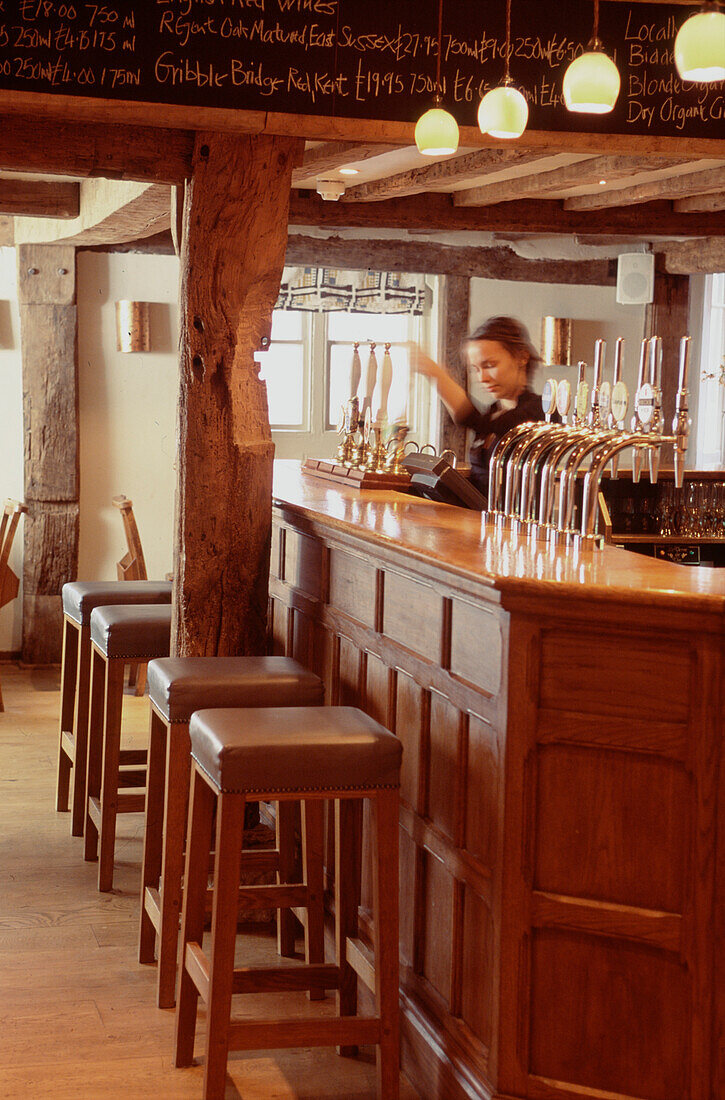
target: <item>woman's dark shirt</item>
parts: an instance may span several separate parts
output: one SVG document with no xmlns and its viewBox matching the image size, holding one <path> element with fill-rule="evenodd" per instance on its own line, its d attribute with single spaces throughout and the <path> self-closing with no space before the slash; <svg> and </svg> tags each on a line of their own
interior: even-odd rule
<svg viewBox="0 0 725 1100">
<path fill-rule="evenodd" d="M 491 454 L 498 440 L 513 427 L 528 421 L 539 421 L 544 419 L 541 397 L 527 388 L 520 393 L 516 405 L 510 409 L 503 409 L 499 402 L 495 402 L 483 413 L 475 409 L 464 419 L 457 421 L 463 426 L 472 430 L 475 434 L 475 439 L 470 449 L 471 481 L 484 495 L 488 495 L 489 466 Z"/>
</svg>

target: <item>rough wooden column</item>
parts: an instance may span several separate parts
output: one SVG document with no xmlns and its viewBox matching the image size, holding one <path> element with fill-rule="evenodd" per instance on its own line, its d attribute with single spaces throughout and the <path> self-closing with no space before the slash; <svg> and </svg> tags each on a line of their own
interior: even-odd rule
<svg viewBox="0 0 725 1100">
<path fill-rule="evenodd" d="M 442 360 L 455 380 L 467 391 L 468 387 L 467 366 L 461 351 L 462 342 L 469 330 L 470 286 L 470 278 L 465 276 L 455 276 L 449 275 L 443 280 L 441 350 Z M 466 429 L 458 426 L 453 422 L 446 410 L 442 408 L 437 445 L 439 452 L 447 447 L 453 450 L 463 462 L 466 456 Z"/>
<path fill-rule="evenodd" d="M 75 249 L 68 245 L 19 245 L 17 255 L 23 379 L 25 452 L 24 490 L 29 512 L 25 519 L 23 579 L 23 661 L 34 665 L 60 661 L 62 616 L 60 591 L 64 582 L 77 578 L 79 523 L 78 384 L 76 341 L 77 330 Z"/>
<path fill-rule="evenodd" d="M 661 336 L 663 342 L 662 391 L 664 430 L 669 433 L 674 412 L 675 397 L 678 383 L 679 352 L 680 338 L 689 333 L 689 276 L 668 274 L 665 270 L 665 257 L 657 254 L 655 271 L 654 300 L 645 310 L 645 336 Z"/>
<path fill-rule="evenodd" d="M 253 654 L 265 652 L 273 450 L 264 383 L 260 382 L 254 356 L 270 333 L 272 311 L 279 289 L 286 245 L 291 171 L 303 145 L 298 139 L 201 133 L 196 138 L 192 177 L 186 187 L 181 254 L 181 369 L 172 652 L 179 655 Z"/>
</svg>

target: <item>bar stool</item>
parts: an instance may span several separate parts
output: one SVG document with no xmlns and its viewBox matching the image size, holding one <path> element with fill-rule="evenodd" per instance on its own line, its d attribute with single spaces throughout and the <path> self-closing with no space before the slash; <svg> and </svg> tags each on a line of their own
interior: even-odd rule
<svg viewBox="0 0 725 1100">
<path fill-rule="evenodd" d="M 64 616 L 61 679 L 61 701 L 56 799 L 56 811 L 68 812 L 70 799 L 71 773 L 73 769 L 71 831 L 73 836 L 82 836 L 85 813 L 86 765 L 91 654 L 90 621 L 92 610 L 99 605 L 114 605 L 171 604 L 172 584 L 165 582 L 146 581 L 134 582 L 115 581 L 111 582 L 75 582 L 63 584 L 62 599 Z"/>
<path fill-rule="evenodd" d="M 119 787 L 132 788 L 145 787 L 147 750 L 122 750 L 120 746 L 124 669 L 127 664 L 168 655 L 170 646 L 171 605 L 125 606 L 97 606 L 91 613 L 90 632 L 92 660 L 87 753 L 87 784 L 84 856 L 86 860 L 99 860 L 98 889 L 104 891 L 112 890 L 116 821 L 117 813 L 144 812 L 145 794 L 119 794 Z"/>
<path fill-rule="evenodd" d="M 139 962 L 153 964 L 155 945 L 158 959 L 157 1004 L 162 1008 L 174 1006 L 179 925 L 181 909 L 183 860 L 191 764 L 189 722 L 193 711 L 212 708 L 275 707 L 321 705 L 325 697 L 322 681 L 296 661 L 286 657 L 250 656 L 236 657 L 165 658 L 153 661 L 148 665 L 148 684 L 151 713 L 147 771 L 146 813 L 142 872 Z M 288 881 L 295 871 L 293 802 L 277 808 L 277 850 L 257 855 L 259 863 Z M 306 954 L 319 961 L 323 954 L 322 862 L 319 858 L 320 903 L 304 923 Z M 280 955 L 294 954 L 294 918 L 290 910 L 280 910 L 278 925 L 278 944 Z"/>
<path fill-rule="evenodd" d="M 192 770 L 182 926 L 182 952 L 176 1021 L 175 1066 L 192 1064 L 199 995 L 205 1000 L 207 1023 L 203 1100 L 220 1100 L 224 1095 L 228 1051 L 302 1046 L 377 1044 L 377 1075 L 379 1100 L 397 1100 L 399 1094 L 398 945 L 398 793 L 402 747 L 396 737 L 362 712 L 352 707 L 306 707 L 281 709 L 203 710 L 194 714 L 190 724 Z M 302 821 L 305 828 L 305 805 L 316 800 L 335 800 L 335 962 L 330 964 L 234 969 L 235 940 L 239 907 L 257 905 L 264 890 L 263 905 L 289 905 L 294 895 L 307 905 L 306 867 L 301 886 L 240 887 L 240 859 L 246 798 L 269 800 L 304 799 Z M 336 1017 L 230 1020 L 232 994 L 308 989 L 317 987 L 337 989 Z M 372 874 L 374 899 L 373 933 L 374 969 L 369 963 L 356 931 L 360 868 L 358 823 L 361 799 L 371 799 L 376 826 Z M 216 827 L 211 939 L 208 955 L 202 948 L 209 855 Z M 357 977 L 373 991 L 376 1012 L 370 1017 L 357 1016 Z"/>
</svg>

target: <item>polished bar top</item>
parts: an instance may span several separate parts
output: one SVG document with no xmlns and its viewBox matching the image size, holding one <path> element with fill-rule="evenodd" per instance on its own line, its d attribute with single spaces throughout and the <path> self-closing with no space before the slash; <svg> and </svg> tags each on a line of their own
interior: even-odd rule
<svg viewBox="0 0 725 1100">
<path fill-rule="evenodd" d="M 543 542 L 531 542 L 525 537 L 517 539 L 482 524 L 481 514 L 392 491 L 358 490 L 303 474 L 297 461 L 279 460 L 275 462 L 273 495 L 275 502 L 347 533 L 432 561 L 449 570 L 500 590 L 521 595 L 534 588 L 541 596 L 548 588 L 552 595 L 580 597 L 607 602 L 630 600 L 640 604 L 725 613 L 725 569 L 676 565 L 609 546 L 591 553 L 551 548 Z"/>
</svg>

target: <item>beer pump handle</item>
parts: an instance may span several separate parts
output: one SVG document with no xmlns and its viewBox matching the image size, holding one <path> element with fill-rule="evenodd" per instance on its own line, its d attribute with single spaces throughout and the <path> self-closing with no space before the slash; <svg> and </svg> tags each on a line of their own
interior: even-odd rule
<svg viewBox="0 0 725 1100">
<path fill-rule="evenodd" d="M 654 407 L 653 417 L 649 429 L 654 432 L 661 431 L 662 425 L 661 392 L 661 380 L 663 349 L 661 336 L 652 336 L 649 342 L 649 380 L 653 391 Z M 659 466 L 659 448 L 653 447 L 648 450 L 648 457 L 650 480 L 653 485 L 657 482 Z"/>
<path fill-rule="evenodd" d="M 632 419 L 631 426 L 633 433 L 642 430 L 642 425 L 637 408 L 638 398 L 642 387 L 646 379 L 647 359 L 649 347 L 649 340 L 645 337 L 641 343 L 638 371 L 637 386 L 635 394 L 635 413 Z M 640 449 L 636 447 L 633 457 L 633 467 L 632 474 L 634 484 L 640 481 L 643 454 Z"/>
<path fill-rule="evenodd" d="M 574 410 L 572 418 L 572 423 L 575 427 L 580 426 L 585 423 L 588 398 L 588 386 L 586 380 L 586 372 L 587 364 L 583 361 L 578 361 L 578 376 Z"/>
<path fill-rule="evenodd" d="M 622 379 L 624 348 L 625 342 L 623 337 L 617 337 L 615 344 L 612 389 L 613 398 L 617 392 Z M 613 456 L 611 463 L 611 473 L 612 479 L 618 478 L 618 468 L 620 455 L 618 453 Z M 609 413 L 607 426 L 612 429 L 618 426 L 623 427 L 623 424 L 619 424 L 616 420 L 612 406 Z"/>
<path fill-rule="evenodd" d="M 681 488 L 683 483 L 684 464 L 689 434 L 690 421 L 688 415 L 688 379 L 691 343 L 690 336 L 683 336 L 680 343 L 679 366 L 679 384 L 676 399 L 676 405 L 672 428 L 675 437 L 674 456 L 675 487 Z"/>
<path fill-rule="evenodd" d="M 375 392 L 376 399 L 374 412 L 376 422 L 381 422 L 387 418 L 388 398 L 392 382 L 393 372 L 393 366 L 390 351 L 390 344 L 386 343 L 383 357 L 378 374 L 377 385 Z"/>
<path fill-rule="evenodd" d="M 602 339 L 596 339 L 595 344 L 594 367 L 594 376 L 591 394 L 591 405 L 588 420 L 589 425 L 596 428 L 600 426 L 600 394 L 604 368 L 604 364 L 606 352 L 606 342 Z"/>
<path fill-rule="evenodd" d="M 375 351 L 376 343 L 371 341 L 369 356 L 363 376 L 361 389 L 360 412 L 363 417 L 367 408 L 371 407 L 372 401 L 372 397 L 375 386 L 378 370 L 378 366 Z"/>
<path fill-rule="evenodd" d="M 357 396 L 361 378 L 361 364 L 359 352 L 359 342 L 353 343 L 353 352 L 350 370 L 349 391 L 349 399 Z"/>
</svg>

